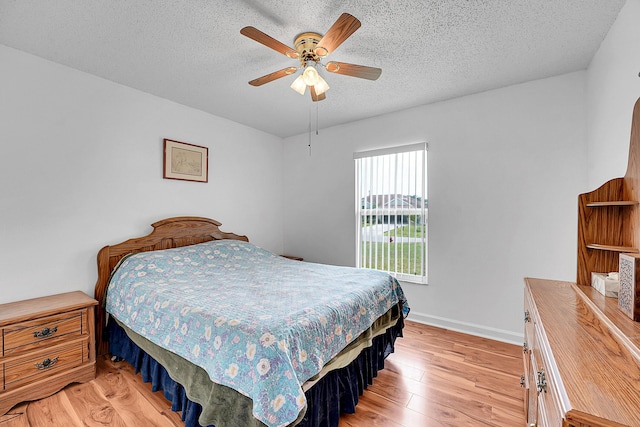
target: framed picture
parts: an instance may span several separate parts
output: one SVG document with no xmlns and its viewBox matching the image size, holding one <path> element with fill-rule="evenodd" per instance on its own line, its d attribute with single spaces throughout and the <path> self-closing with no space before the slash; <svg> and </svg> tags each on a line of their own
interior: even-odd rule
<svg viewBox="0 0 640 427">
<path fill-rule="evenodd" d="M 182 142 L 166 139 L 164 139 L 164 150 L 163 177 L 166 179 L 172 179 L 203 182 L 208 182 L 208 148 Z"/>
</svg>

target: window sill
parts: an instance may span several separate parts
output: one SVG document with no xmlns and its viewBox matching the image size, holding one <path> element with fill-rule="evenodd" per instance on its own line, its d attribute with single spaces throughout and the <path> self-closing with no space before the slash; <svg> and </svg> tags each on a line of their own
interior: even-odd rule
<svg viewBox="0 0 640 427">
<path fill-rule="evenodd" d="M 395 275 L 392 274 L 398 281 L 403 282 L 415 284 L 424 284 L 424 285 L 428 284 L 428 278 L 426 277 L 412 276 L 399 274 Z"/>
</svg>

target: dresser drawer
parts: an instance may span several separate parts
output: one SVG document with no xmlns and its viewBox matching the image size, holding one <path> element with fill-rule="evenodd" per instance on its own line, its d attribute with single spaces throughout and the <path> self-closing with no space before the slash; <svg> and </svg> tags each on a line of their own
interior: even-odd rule
<svg viewBox="0 0 640 427">
<path fill-rule="evenodd" d="M 535 346 L 532 350 L 532 380 L 534 381 L 531 392 L 537 393 L 537 398 L 538 412 L 537 416 L 538 426 L 543 427 L 547 426 L 552 427 L 565 425 L 563 422 L 563 414 L 560 397 L 558 394 L 558 386 L 552 370 L 554 366 L 546 345 L 546 338 L 542 337 L 543 332 L 539 327 L 535 327 Z"/>
<path fill-rule="evenodd" d="M 530 359 L 530 353 L 532 348 L 536 347 L 535 336 L 535 331 L 537 320 L 533 302 L 528 292 L 526 290 L 524 301 L 524 333 L 523 354 L 523 358 L 525 369 L 525 376 L 528 376 L 528 359 Z"/>
<path fill-rule="evenodd" d="M 38 347 L 43 341 L 47 341 L 47 346 L 54 345 L 62 339 L 73 339 L 74 336 L 80 336 L 83 332 L 83 326 L 86 325 L 86 310 L 80 310 L 57 315 L 46 317 L 31 321 L 16 324 L 8 326 L 3 329 L 4 351 L 3 356 L 10 356 L 18 352 L 25 351 Z"/>
<path fill-rule="evenodd" d="M 87 353 L 88 347 L 87 340 L 78 340 L 73 343 L 67 345 L 65 344 L 31 353 L 27 356 L 16 358 L 3 364 L 5 390 L 10 390 L 39 380 L 63 371 L 79 366 L 89 358 Z"/>
</svg>

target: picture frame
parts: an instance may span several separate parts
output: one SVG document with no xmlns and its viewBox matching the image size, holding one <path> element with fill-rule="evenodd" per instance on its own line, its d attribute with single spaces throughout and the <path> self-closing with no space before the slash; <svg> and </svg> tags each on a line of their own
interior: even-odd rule
<svg viewBox="0 0 640 427">
<path fill-rule="evenodd" d="M 206 147 L 168 139 L 164 139 L 163 178 L 168 179 L 182 180 L 200 182 L 208 182 L 208 148 Z"/>
</svg>

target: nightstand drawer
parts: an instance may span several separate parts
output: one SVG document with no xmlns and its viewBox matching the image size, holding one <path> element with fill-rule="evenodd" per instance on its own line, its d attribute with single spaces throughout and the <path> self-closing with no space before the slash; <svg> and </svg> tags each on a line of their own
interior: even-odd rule
<svg viewBox="0 0 640 427">
<path fill-rule="evenodd" d="M 39 346 L 43 341 L 47 341 L 47 346 L 55 345 L 59 338 L 64 337 L 71 339 L 75 336 L 81 336 L 84 323 L 86 326 L 86 318 L 82 319 L 86 315 L 86 311 L 82 310 L 42 318 L 32 321 L 15 324 L 4 328 L 4 356 L 9 356 L 16 352 L 28 350 Z"/>
<path fill-rule="evenodd" d="M 10 390 L 39 380 L 55 374 L 81 365 L 87 358 L 87 344 L 85 340 L 79 340 L 70 345 L 63 345 L 38 351 L 21 358 L 15 359 L 4 364 L 3 368 L 4 372 L 4 380 L 5 390 Z"/>
<path fill-rule="evenodd" d="M 97 301 L 80 291 L 70 292 L 8 303 L 0 305 L 0 416 L 5 414 L 18 403 L 50 396 L 72 382 L 87 382 L 95 378 L 96 367 L 95 354 L 95 308 Z"/>
</svg>

